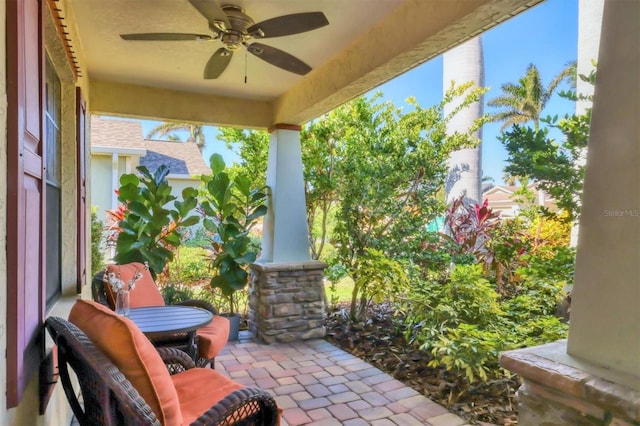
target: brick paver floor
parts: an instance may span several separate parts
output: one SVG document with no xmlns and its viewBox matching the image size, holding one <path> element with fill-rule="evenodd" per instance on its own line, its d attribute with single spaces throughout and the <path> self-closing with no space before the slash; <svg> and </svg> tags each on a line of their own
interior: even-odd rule
<svg viewBox="0 0 640 426">
<path fill-rule="evenodd" d="M 259 343 L 247 332 L 241 332 L 240 340 L 228 343 L 216 360 L 216 369 L 244 385 L 260 387 L 272 393 L 283 412 L 283 426 L 313 425 L 322 426 L 341 425 L 350 426 L 371 425 L 378 426 L 411 425 L 422 426 L 457 426 L 466 425 L 465 421 L 382 371 L 323 340 L 268 345 Z"/>
</svg>

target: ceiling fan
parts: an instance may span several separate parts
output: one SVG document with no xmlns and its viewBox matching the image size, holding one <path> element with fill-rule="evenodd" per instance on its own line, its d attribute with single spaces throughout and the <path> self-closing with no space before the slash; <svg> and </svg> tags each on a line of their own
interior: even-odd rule
<svg viewBox="0 0 640 426">
<path fill-rule="evenodd" d="M 261 39 L 293 35 L 313 30 L 330 24 L 323 12 L 314 12 L 298 13 L 280 16 L 256 23 L 245 12 L 243 8 L 233 5 L 218 6 L 217 0 L 188 0 L 208 21 L 211 34 L 177 33 L 147 33 L 121 34 L 120 37 L 125 40 L 146 41 L 199 41 L 220 40 L 224 46 L 216 50 L 207 62 L 204 71 L 204 79 L 217 79 L 227 67 L 235 51 L 245 46 L 250 53 L 272 65 L 296 74 L 305 75 L 311 70 L 310 66 L 294 56 L 277 48 L 256 42 L 251 39 Z"/>
</svg>

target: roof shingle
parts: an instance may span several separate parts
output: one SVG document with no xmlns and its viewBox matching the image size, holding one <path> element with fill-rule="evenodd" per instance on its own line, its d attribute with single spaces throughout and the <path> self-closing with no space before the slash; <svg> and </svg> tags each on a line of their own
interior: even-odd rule
<svg viewBox="0 0 640 426">
<path fill-rule="evenodd" d="M 140 121 L 108 119 L 93 116 L 91 120 L 91 145 L 96 146 L 118 148 L 131 148 L 144 149 L 148 152 L 140 160 L 140 164 L 146 166 L 152 173 L 163 164 L 170 168 L 170 174 L 192 176 L 196 175 L 209 174 L 210 170 L 205 163 L 200 151 L 194 142 L 181 142 L 150 140 L 143 139 L 142 128 Z"/>
</svg>

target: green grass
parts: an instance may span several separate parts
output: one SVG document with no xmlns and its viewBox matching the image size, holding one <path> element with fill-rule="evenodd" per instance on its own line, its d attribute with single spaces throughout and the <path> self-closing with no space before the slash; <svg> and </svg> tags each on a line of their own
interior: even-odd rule
<svg viewBox="0 0 640 426">
<path fill-rule="evenodd" d="M 346 277 L 338 282 L 335 286 L 335 292 L 330 282 L 325 285 L 325 290 L 330 304 L 341 303 L 350 303 L 354 286 L 354 282 L 350 277 Z"/>
</svg>

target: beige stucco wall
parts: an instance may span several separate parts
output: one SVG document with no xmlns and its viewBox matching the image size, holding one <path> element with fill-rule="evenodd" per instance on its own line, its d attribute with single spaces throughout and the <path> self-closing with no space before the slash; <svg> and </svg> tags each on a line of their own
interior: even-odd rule
<svg viewBox="0 0 640 426">
<path fill-rule="evenodd" d="M 63 294 L 76 294 L 77 266 L 77 187 L 78 183 L 77 170 L 77 160 L 75 96 L 75 85 L 71 82 L 62 82 L 62 108 L 61 113 L 62 123 L 61 136 L 62 140 L 61 153 L 61 262 L 61 282 Z"/>
<path fill-rule="evenodd" d="M 62 287 L 63 297 L 47 312 L 47 316 L 56 316 L 67 317 L 75 298 L 77 249 L 76 242 L 76 190 L 77 184 L 75 104 L 75 86 L 81 86 L 84 96 L 88 102 L 88 82 L 83 77 L 74 82 L 56 34 L 51 29 L 51 19 L 47 12 L 45 32 L 47 50 L 62 81 L 62 150 L 61 154 L 62 162 L 62 206 L 61 223 L 62 237 L 61 248 L 62 270 Z M 0 386 L 3 390 L 0 400 L 0 424 L 13 426 L 62 425 L 69 424 L 72 414 L 61 386 L 57 384 L 44 415 L 40 416 L 38 412 L 38 387 L 37 374 L 33 375 L 32 379 L 18 407 L 7 410 L 4 392 L 6 388 L 6 358 L 3 356 L 0 362 Z M 3 63 L 0 69 L 0 170 L 2 174 L 6 173 L 7 130 L 6 54 L 2 54 Z M 6 179 L 0 179 L 0 244 L 6 245 Z M 0 297 L 0 353 L 6 353 L 6 297 Z M 0 52 L 6 52 L 6 2 L 0 2 Z M 6 256 L 0 257 L 0 294 L 6 294 L 7 289 L 6 273 L 7 269 Z M 81 58 L 81 50 L 76 46 L 76 55 Z M 51 346 L 51 341 L 47 338 L 47 346 Z M 68 30 L 72 32 L 76 29 L 70 26 Z M 87 286 L 83 292 L 87 292 Z"/>
</svg>

